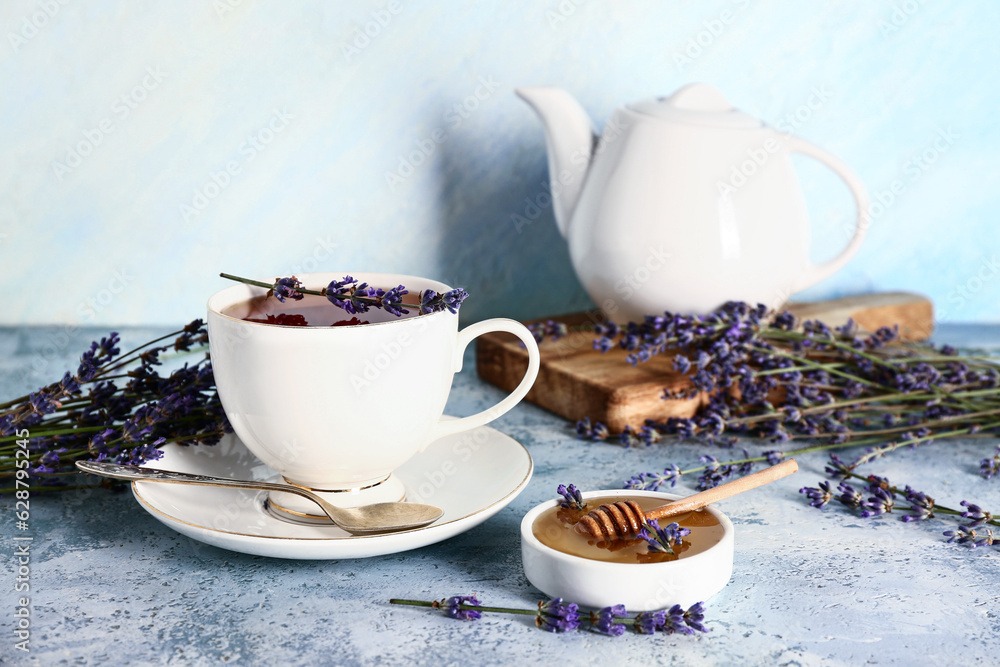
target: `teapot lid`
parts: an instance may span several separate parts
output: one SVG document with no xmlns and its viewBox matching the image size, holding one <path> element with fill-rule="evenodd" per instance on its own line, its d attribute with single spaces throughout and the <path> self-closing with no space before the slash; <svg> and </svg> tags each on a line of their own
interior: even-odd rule
<svg viewBox="0 0 1000 667">
<path fill-rule="evenodd" d="M 761 121 L 733 107 L 721 92 L 709 84 L 695 83 L 682 87 L 669 97 L 650 99 L 628 105 L 629 109 L 641 114 L 666 120 L 718 127 L 737 128 L 757 128 L 763 125 Z"/>
</svg>

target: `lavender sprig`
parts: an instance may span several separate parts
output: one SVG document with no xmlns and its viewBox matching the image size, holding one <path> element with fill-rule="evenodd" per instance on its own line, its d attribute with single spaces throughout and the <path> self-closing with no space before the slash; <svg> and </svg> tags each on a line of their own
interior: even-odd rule
<svg viewBox="0 0 1000 667">
<path fill-rule="evenodd" d="M 918 522 L 941 516 L 969 522 L 944 532 L 948 543 L 968 544 L 972 546 L 1000 545 L 989 530 L 977 533 L 985 525 L 1000 526 L 1000 521 L 994 518 L 993 514 L 974 503 L 964 500 L 959 503 L 964 510 L 939 505 L 932 497 L 907 485 L 901 489 L 891 484 L 888 479 L 875 475 L 863 476 L 838 466 L 833 469 L 837 480 L 846 478 L 862 480 L 866 485 L 860 490 L 847 481 L 841 481 L 838 488 L 840 495 L 833 495 L 828 481 L 820 482 L 819 487 L 805 487 L 799 491 L 811 499 L 810 506 L 822 508 L 831 500 L 836 500 L 849 509 L 855 511 L 863 518 L 870 518 L 894 512 L 909 512 L 899 517 L 904 522 Z"/>
<path fill-rule="evenodd" d="M 567 487 L 566 485 L 559 485 L 556 492 L 563 497 L 564 501 L 560 503 L 561 507 L 569 509 L 583 510 L 586 506 L 581 493 L 575 485 L 571 484 Z"/>
<path fill-rule="evenodd" d="M 589 629 L 594 632 L 611 636 L 621 636 L 630 625 L 638 634 L 653 634 L 657 631 L 684 634 L 706 633 L 710 630 L 704 623 L 704 602 L 695 603 L 685 611 L 679 604 L 664 610 L 644 612 L 631 616 L 623 605 L 614 605 L 593 612 L 582 618 L 577 604 L 564 602 L 562 598 L 539 601 L 536 609 L 525 609 L 483 606 L 479 600 L 474 596 L 455 596 L 441 600 L 427 601 L 404 599 L 390 599 L 389 604 L 424 607 L 443 610 L 448 617 L 463 620 L 478 620 L 483 613 L 502 613 L 535 617 L 535 625 L 542 630 L 557 633 L 566 633 L 582 628 L 584 620 L 589 621 Z"/>
<path fill-rule="evenodd" d="M 417 294 L 417 303 L 403 303 L 403 297 L 410 293 L 403 285 L 387 289 L 368 285 L 349 275 L 339 280 L 332 281 L 325 287 L 317 290 L 304 288 L 295 276 L 275 279 L 274 283 L 267 283 L 220 272 L 221 277 L 238 282 L 268 289 L 268 296 L 273 296 L 282 302 L 289 298 L 296 300 L 302 299 L 306 294 L 325 297 L 329 302 L 351 314 L 367 313 L 371 308 L 379 308 L 397 317 L 410 313 L 406 306 L 417 309 L 421 315 L 444 311 L 455 314 L 469 295 L 464 289 L 458 288 L 442 293 L 426 289 Z"/>
</svg>

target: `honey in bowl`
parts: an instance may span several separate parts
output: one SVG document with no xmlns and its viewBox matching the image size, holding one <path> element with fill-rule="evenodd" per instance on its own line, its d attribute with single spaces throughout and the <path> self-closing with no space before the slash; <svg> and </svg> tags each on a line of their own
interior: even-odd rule
<svg viewBox="0 0 1000 667">
<path fill-rule="evenodd" d="M 662 528 L 672 521 L 691 531 L 681 543 L 674 545 L 674 554 L 649 551 L 647 541 L 638 538 L 608 542 L 585 537 L 575 531 L 574 526 L 578 520 L 601 505 L 632 499 L 645 512 L 663 505 L 663 498 L 643 496 L 625 498 L 617 496 L 588 498 L 584 509 L 580 510 L 556 506 L 541 513 L 532 525 L 533 535 L 543 544 L 562 553 L 598 561 L 635 564 L 664 562 L 692 556 L 705 551 L 719 542 L 723 536 L 723 527 L 712 513 L 704 509 L 693 511 L 658 522 Z"/>
</svg>

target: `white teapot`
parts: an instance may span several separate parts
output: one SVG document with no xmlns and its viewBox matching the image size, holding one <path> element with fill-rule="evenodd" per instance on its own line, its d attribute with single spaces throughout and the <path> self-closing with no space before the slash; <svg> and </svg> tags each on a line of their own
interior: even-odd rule
<svg viewBox="0 0 1000 667">
<path fill-rule="evenodd" d="M 780 307 L 791 294 L 823 280 L 842 268 L 859 248 L 868 227 L 868 196 L 858 177 L 836 157 L 801 139 L 780 132 L 731 106 L 721 92 L 706 84 L 691 84 L 664 98 L 646 100 L 616 109 L 598 139 L 585 111 L 565 90 L 549 87 L 520 88 L 516 92 L 537 112 L 545 126 L 554 214 L 561 234 L 567 239 L 574 270 L 595 303 L 616 321 L 640 320 L 645 314 L 709 312 L 731 299 Z M 857 203 L 858 215 L 849 244 L 836 258 L 818 265 L 809 261 L 809 218 L 789 154 L 796 151 L 824 162 L 846 182 Z"/>
</svg>

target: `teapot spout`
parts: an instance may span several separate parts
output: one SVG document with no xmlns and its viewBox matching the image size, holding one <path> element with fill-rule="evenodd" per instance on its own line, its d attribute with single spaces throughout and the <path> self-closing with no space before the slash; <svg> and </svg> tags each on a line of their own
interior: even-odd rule
<svg viewBox="0 0 1000 667">
<path fill-rule="evenodd" d="M 583 189 L 586 174 L 589 169 L 597 136 L 587 113 L 567 91 L 554 87 L 522 87 L 514 91 L 531 106 L 541 119 L 545 129 L 551 192 L 556 223 L 562 235 L 566 236 L 569 224 Z"/>
</svg>

